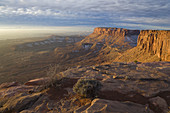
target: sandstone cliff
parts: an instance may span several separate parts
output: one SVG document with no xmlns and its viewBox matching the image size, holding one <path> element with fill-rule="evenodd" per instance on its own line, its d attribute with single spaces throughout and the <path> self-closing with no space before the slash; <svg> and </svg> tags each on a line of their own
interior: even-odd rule
<svg viewBox="0 0 170 113">
<path fill-rule="evenodd" d="M 139 35 L 138 38 L 137 45 L 136 47 L 129 50 L 128 50 L 114 60 L 115 61 L 121 61 L 130 62 L 136 60 L 142 62 L 162 61 L 170 61 L 170 31 L 158 30 L 142 30 Z"/>
<path fill-rule="evenodd" d="M 150 30 L 142 30 L 138 38 L 137 48 L 138 46 L 142 51 L 143 49 L 146 53 L 150 53 L 148 54 L 159 56 L 157 57 L 161 59 L 160 60 L 166 61 L 170 61 L 170 31 L 166 31 Z"/>
<path fill-rule="evenodd" d="M 120 28 L 113 28 L 97 27 L 99 28 L 95 28 L 93 33 L 92 33 L 86 37 L 81 41 L 76 43 L 75 45 L 64 48 L 56 48 L 54 52 L 56 55 L 57 56 L 56 59 L 58 59 L 60 64 L 65 64 L 65 66 L 67 61 L 68 65 L 72 64 L 85 65 L 92 65 L 99 64 L 114 60 L 117 57 L 125 51 L 134 47 L 137 45 L 137 39 L 140 32 L 139 30 L 131 30 Z"/>
<path fill-rule="evenodd" d="M 130 30 L 122 28 L 112 28 L 102 27 L 99 27 L 95 28 L 93 33 L 99 34 L 103 34 L 116 35 L 123 35 L 121 36 L 130 35 L 139 35 L 140 31 L 138 30 Z"/>
<path fill-rule="evenodd" d="M 68 64 L 72 64 L 73 61 L 75 65 L 77 63 L 80 65 L 92 65 L 104 63 L 119 62 L 132 62 L 136 60 L 140 62 L 144 62 L 163 61 L 170 61 L 170 38 L 169 31 L 149 30 L 130 30 L 122 28 L 114 28 L 98 27 L 94 29 L 93 33 L 86 37 L 81 41 L 76 43 L 73 47 L 69 47 L 64 49 L 55 49 L 56 57 L 57 55 L 59 56 L 55 59 L 59 59 L 64 62 L 68 61 Z M 63 51 L 67 51 L 64 54 Z M 63 55 L 59 55 L 60 52 Z"/>
<path fill-rule="evenodd" d="M 93 33 L 86 37 L 82 42 L 82 43 L 84 42 L 89 43 L 93 43 L 98 42 L 103 43 L 107 45 L 111 45 L 114 46 L 112 45 L 123 46 L 136 46 L 137 42 L 137 38 L 140 32 L 139 30 L 131 30 L 120 28 L 110 28 L 102 27 L 98 27 L 96 28 L 95 28 Z"/>
</svg>

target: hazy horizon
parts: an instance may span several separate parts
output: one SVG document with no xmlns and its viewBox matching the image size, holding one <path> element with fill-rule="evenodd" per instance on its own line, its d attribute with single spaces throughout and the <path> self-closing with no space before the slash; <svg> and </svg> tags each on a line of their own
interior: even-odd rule
<svg viewBox="0 0 170 113">
<path fill-rule="evenodd" d="M 135 0 L 116 0 L 112 1 L 108 0 L 95 0 L 91 1 L 81 0 L 77 1 L 77 0 L 28 0 L 0 0 L 0 40 L 4 39 L 32 37 L 39 37 L 49 35 L 63 35 L 68 34 L 68 35 L 85 33 L 92 32 L 95 27 L 112 27 L 130 29 L 144 30 L 148 29 L 157 30 L 170 30 L 170 14 L 169 16 L 170 8 L 170 0 L 164 0 L 163 1 L 157 0 L 145 0 L 141 1 Z"/>
<path fill-rule="evenodd" d="M 55 27 L 39 26 L 35 27 L 34 25 L 34 27 L 30 26 L 0 26 L 0 40 L 10 39 L 27 38 L 41 37 L 45 37 L 51 35 L 82 35 L 87 34 L 93 31 L 93 28 L 89 27 L 81 27 L 65 26 Z"/>
</svg>

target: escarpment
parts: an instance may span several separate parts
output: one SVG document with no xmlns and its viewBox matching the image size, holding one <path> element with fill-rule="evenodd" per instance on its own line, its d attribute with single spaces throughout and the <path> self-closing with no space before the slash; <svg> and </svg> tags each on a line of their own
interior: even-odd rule
<svg viewBox="0 0 170 113">
<path fill-rule="evenodd" d="M 96 29 L 95 27 L 93 34 L 92 32 L 92 37 L 95 33 L 100 39 L 103 39 L 104 43 L 105 41 L 107 45 L 113 45 L 115 44 L 121 46 L 129 45 L 133 47 L 136 46 L 137 42 L 137 39 L 140 32 L 139 30 L 130 30 L 122 28 L 111 28 L 101 27 L 97 27 Z"/>
<path fill-rule="evenodd" d="M 138 38 L 137 47 L 140 48 L 140 49 L 145 51 L 145 53 L 148 53 L 152 55 L 156 55 L 161 60 L 166 61 L 170 61 L 170 31 L 166 31 L 160 30 L 161 31 L 155 30 L 142 30 L 140 33 L 139 37 Z"/>
<path fill-rule="evenodd" d="M 88 43 L 92 44 L 96 42 L 105 44 L 106 46 L 110 46 L 113 50 L 113 48 L 117 48 L 122 51 L 120 51 L 119 52 L 119 56 L 114 60 L 112 61 L 126 61 L 130 62 L 135 60 L 143 62 L 158 61 L 170 61 L 170 31 L 168 30 L 130 30 L 122 28 L 112 28 L 102 27 L 98 27 L 96 28 L 95 28 L 93 33 L 88 36 L 83 40 L 82 39 L 81 43 Z"/>
<path fill-rule="evenodd" d="M 86 37 L 80 42 L 79 41 L 79 45 L 83 45 L 89 43 L 87 44 L 94 45 L 93 47 L 97 44 L 102 44 L 108 47 L 109 45 L 112 49 L 113 48 L 117 47 L 116 48 L 120 49 L 124 48 L 126 50 L 136 46 L 137 44 L 137 39 L 140 32 L 139 30 L 130 30 L 122 28 L 112 28 L 102 27 L 98 27 L 94 29 L 93 33 Z"/>
<path fill-rule="evenodd" d="M 131 62 L 136 61 L 143 62 L 164 61 L 170 61 L 170 33 L 169 31 L 161 30 L 132 30 L 121 28 L 112 28 L 102 27 L 98 27 L 94 29 L 93 33 L 87 36 L 82 40 L 76 43 L 72 48 L 68 47 L 67 49 L 61 49 L 61 51 L 57 48 L 56 50 L 55 48 L 55 53 L 59 54 L 61 52 L 63 53 L 63 51 L 67 50 L 65 55 L 61 55 L 56 59 L 62 59 L 59 61 L 65 61 L 77 63 L 82 64 L 87 64 L 91 65 L 103 63 L 120 62 Z"/>
<path fill-rule="evenodd" d="M 117 57 L 114 61 L 122 61 L 131 62 L 135 60 L 142 62 L 162 61 L 170 61 L 170 31 L 168 30 L 141 30 L 139 35 L 138 37 L 137 46 L 129 50 L 128 50 L 121 55 Z"/>
<path fill-rule="evenodd" d="M 138 30 L 130 30 L 122 28 L 112 28 L 102 27 L 99 27 L 95 28 L 93 33 L 99 34 L 103 34 L 116 35 L 120 35 L 124 36 L 129 35 L 139 35 L 140 31 Z"/>
</svg>

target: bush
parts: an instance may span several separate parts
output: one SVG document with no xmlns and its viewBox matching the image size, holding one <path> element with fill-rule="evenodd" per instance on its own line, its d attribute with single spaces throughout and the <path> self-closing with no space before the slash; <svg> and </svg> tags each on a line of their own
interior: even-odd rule
<svg viewBox="0 0 170 113">
<path fill-rule="evenodd" d="M 40 90 L 41 91 L 45 89 L 47 89 L 51 87 L 59 87 L 61 85 L 63 78 L 63 77 L 58 74 L 59 70 L 59 65 L 52 66 L 50 65 L 48 70 L 47 71 L 47 77 L 48 79 L 44 81 L 43 82 L 41 87 Z"/>
<path fill-rule="evenodd" d="M 137 65 L 138 61 L 137 60 L 134 61 Z"/>
<path fill-rule="evenodd" d="M 60 72 L 59 68 L 60 70 L 60 66 L 58 65 L 51 66 L 50 64 L 48 71 L 47 72 L 47 77 L 49 77 L 49 80 L 47 81 L 50 86 L 57 86 L 57 84 L 62 78 L 63 77 L 58 74 Z"/>
<path fill-rule="evenodd" d="M 73 91 L 82 97 L 89 98 L 95 98 L 100 90 L 102 86 L 100 82 L 96 80 L 84 79 L 79 79 L 75 85 L 74 84 Z"/>
</svg>

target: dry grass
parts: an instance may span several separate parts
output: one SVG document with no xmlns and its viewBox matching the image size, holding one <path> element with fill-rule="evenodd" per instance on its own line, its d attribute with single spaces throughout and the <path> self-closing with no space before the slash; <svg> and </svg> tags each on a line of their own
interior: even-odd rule
<svg viewBox="0 0 170 113">
<path fill-rule="evenodd" d="M 48 83 L 52 86 L 56 86 L 59 84 L 56 84 L 56 82 L 61 80 L 62 78 L 63 77 L 58 74 L 60 71 L 60 67 L 61 69 L 60 65 L 53 65 L 55 66 L 50 65 L 48 70 L 47 73 L 47 77 L 49 77 L 49 79 Z"/>
<path fill-rule="evenodd" d="M 51 87 L 60 87 L 62 83 L 63 77 L 57 73 L 61 72 L 60 71 L 60 68 L 62 68 L 58 65 L 53 65 L 55 66 L 50 65 L 47 71 L 47 74 L 46 75 L 48 79 L 44 80 L 41 86 L 39 87 L 41 87 L 40 90 L 41 91 L 45 89 L 47 89 Z"/>
</svg>

